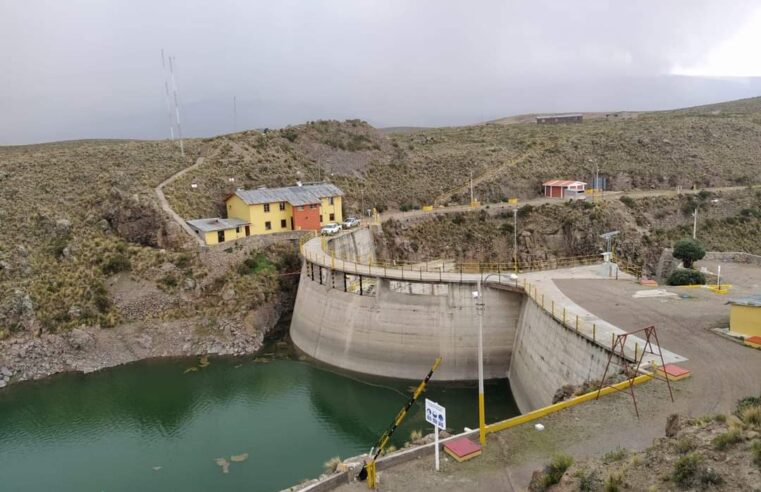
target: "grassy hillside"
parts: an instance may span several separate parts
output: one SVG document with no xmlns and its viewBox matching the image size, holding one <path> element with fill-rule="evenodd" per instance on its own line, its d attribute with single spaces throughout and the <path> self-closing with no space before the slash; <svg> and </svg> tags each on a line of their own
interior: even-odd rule
<svg viewBox="0 0 761 492">
<path fill-rule="evenodd" d="M 51 329 L 83 323 L 115 324 L 116 320 L 104 283 L 105 276 L 116 271 L 130 269 L 140 273 L 163 260 L 159 248 L 170 241 L 162 216 L 155 207 L 152 188 L 168 175 L 190 164 L 194 160 L 190 155 L 183 159 L 174 146 L 165 142 L 113 141 L 74 141 L 30 146 L 0 147 L 0 222 L 5 226 L 0 237 L 0 331 L 19 329 L 26 324 L 36 328 Z M 190 154 L 196 149 L 190 144 Z"/>
<path fill-rule="evenodd" d="M 137 279 L 148 281 L 179 300 L 175 315 L 195 313 L 188 305 L 219 314 L 236 310 L 247 297 L 266 299 L 279 282 L 271 278 L 228 265 L 229 272 L 213 271 L 183 249 L 188 238 L 158 210 L 152 188 L 202 155 L 206 161 L 165 189 L 168 200 L 183 218 L 224 215 L 223 198 L 237 187 L 276 186 L 328 179 L 345 189 L 347 213 L 364 207 L 407 208 L 442 200 L 466 201 L 466 181 L 472 169 L 478 197 L 487 202 L 513 196 L 536 197 L 542 180 L 555 177 L 588 179 L 596 162 L 614 189 L 707 186 L 754 183 L 761 157 L 761 98 L 675 111 L 637 114 L 630 117 L 597 117 L 582 124 L 541 126 L 519 122 L 432 129 L 409 129 L 396 133 L 381 132 L 361 121 L 318 121 L 274 131 L 252 131 L 187 142 L 185 159 L 170 142 L 110 141 L 80 141 L 28 146 L 0 147 L 0 223 L 6 226 L 0 238 L 0 332 L 25 328 L 55 330 L 85 324 L 115 325 L 121 321 L 107 282 L 115 272 L 128 271 Z M 657 209 L 627 210 L 619 203 L 605 209 L 566 208 L 565 216 L 549 209 L 536 209 L 529 217 L 548 240 L 545 254 L 576 253 L 592 249 L 597 229 L 622 228 L 639 238 L 631 254 L 634 259 L 646 259 L 651 254 L 637 250 L 644 243 L 649 253 L 684 231 L 687 218 L 663 226 L 667 215 Z M 705 215 L 708 248 L 758 251 L 759 207 L 749 201 L 715 217 Z M 502 241 L 507 225 L 496 236 L 489 218 L 469 232 L 481 242 L 478 250 L 453 253 L 486 258 L 511 256 Z M 419 243 L 419 251 L 448 255 L 441 225 L 458 235 L 462 229 L 441 223 L 425 233 L 428 243 Z M 290 265 L 289 251 L 267 252 L 271 263 Z M 396 246 L 400 255 L 418 255 L 403 242 Z M 233 301 L 220 299 L 223 292 L 247 293 Z M 481 219 L 468 216 L 466 223 Z"/>
<path fill-rule="evenodd" d="M 432 129 L 414 129 L 388 134 L 357 120 L 342 123 L 319 121 L 267 133 L 247 132 L 206 140 L 209 149 L 207 161 L 202 167 L 175 183 L 167 194 L 182 216 L 193 217 L 223 213 L 220 200 L 237 186 L 281 185 L 328 178 L 348 192 L 347 207 L 356 209 L 363 198 L 366 207 L 393 208 L 416 207 L 439 199 L 463 202 L 467 199 L 466 186 L 471 169 L 478 185 L 475 192 L 482 201 L 493 201 L 515 196 L 526 198 L 537 196 L 542 181 L 551 178 L 574 178 L 589 181 L 596 164 L 612 189 L 699 187 L 745 184 L 757 181 L 755 170 L 761 160 L 761 97 L 690 109 L 593 118 L 581 124 L 539 125 L 530 123 L 490 124 Z M 197 190 L 191 190 L 190 183 L 198 184 Z"/>
</svg>

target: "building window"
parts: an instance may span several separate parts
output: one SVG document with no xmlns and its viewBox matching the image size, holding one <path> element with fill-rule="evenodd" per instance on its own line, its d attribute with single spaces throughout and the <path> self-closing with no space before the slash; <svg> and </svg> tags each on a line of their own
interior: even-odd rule
<svg viewBox="0 0 761 492">
<path fill-rule="evenodd" d="M 320 214 L 319 219 L 320 223 L 324 222 L 323 221 L 323 216 L 321 215 Z"/>
<path fill-rule="evenodd" d="M 299 211 L 303 211 L 304 209 L 304 207 L 303 206 L 299 206 L 298 209 Z"/>
<path fill-rule="evenodd" d="M 271 223 L 270 221 L 266 221 L 265 224 L 265 230 L 271 230 L 272 228 Z"/>
<path fill-rule="evenodd" d="M 279 205 L 279 209 L 280 211 L 284 211 L 286 209 L 286 205 L 285 202 L 280 202 Z"/>
<path fill-rule="evenodd" d="M 265 203 L 264 206 L 264 211 L 265 213 L 270 212 L 270 205 L 269 203 Z"/>
<path fill-rule="evenodd" d="M 218 231 L 218 242 L 221 243 L 225 241 L 225 236 L 224 231 Z"/>
<path fill-rule="evenodd" d="M 329 205 L 334 205 L 334 197 L 329 197 Z"/>
<path fill-rule="evenodd" d="M 329 219 L 332 223 L 335 219 L 335 215 L 334 213 L 330 213 L 329 215 Z"/>
<path fill-rule="evenodd" d="M 280 224 L 281 222 L 281 228 L 287 228 L 287 223 L 286 219 L 281 219 Z"/>
<path fill-rule="evenodd" d="M 240 227 L 238 227 L 240 226 L 236 227 L 236 234 L 239 234 L 240 232 Z"/>
<path fill-rule="evenodd" d="M 317 204 L 312 204 L 311 203 L 310 208 L 317 208 Z"/>
</svg>

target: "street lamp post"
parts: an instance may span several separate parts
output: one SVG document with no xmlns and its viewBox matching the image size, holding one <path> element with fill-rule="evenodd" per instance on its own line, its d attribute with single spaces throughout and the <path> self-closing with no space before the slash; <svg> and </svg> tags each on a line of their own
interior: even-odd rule
<svg viewBox="0 0 761 492">
<path fill-rule="evenodd" d="M 473 292 L 477 311 L 479 323 L 478 334 L 478 393 L 479 415 L 479 440 L 482 447 L 486 443 L 485 420 L 484 374 L 483 365 L 483 320 L 484 304 L 482 294 L 481 279 L 477 280 L 477 292 Z"/>
<path fill-rule="evenodd" d="M 693 213 L 693 231 L 692 235 L 693 239 L 697 239 L 696 238 L 697 219 L 699 206 L 697 204 Z"/>
<path fill-rule="evenodd" d="M 484 391 L 483 330 L 483 318 L 485 307 L 482 290 L 482 281 L 479 277 L 477 281 L 477 291 L 472 293 L 474 298 L 476 308 L 479 322 L 478 331 L 478 393 L 479 415 L 479 441 L 483 447 L 486 443 L 485 399 Z M 500 274 L 490 273 L 483 280 L 484 283 L 492 276 L 498 276 L 500 279 Z M 511 277 L 518 278 L 511 274 Z"/>
</svg>

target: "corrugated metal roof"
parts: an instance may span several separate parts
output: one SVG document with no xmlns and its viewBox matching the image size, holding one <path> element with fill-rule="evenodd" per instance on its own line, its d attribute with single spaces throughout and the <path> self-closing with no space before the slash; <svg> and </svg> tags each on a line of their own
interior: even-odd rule
<svg viewBox="0 0 761 492">
<path fill-rule="evenodd" d="M 200 219 L 190 220 L 186 221 L 191 228 L 204 232 L 211 232 L 230 229 L 249 224 L 250 223 L 240 219 L 232 218 L 225 219 L 221 218 L 204 218 Z"/>
<path fill-rule="evenodd" d="M 336 196 L 343 196 L 344 194 L 338 187 L 330 183 L 320 183 L 316 184 L 306 184 L 301 186 L 297 186 L 277 188 L 262 188 L 251 190 L 238 190 L 234 193 L 248 205 L 265 203 L 288 202 L 293 206 L 320 203 L 321 199 Z"/>
<path fill-rule="evenodd" d="M 761 294 L 757 294 L 749 296 L 735 299 L 733 299 L 728 301 L 729 304 L 746 306 L 761 307 Z"/>
<path fill-rule="evenodd" d="M 564 187 L 576 185 L 585 185 L 588 183 L 578 181 L 566 180 L 551 180 L 543 183 L 543 186 L 557 186 Z"/>
</svg>

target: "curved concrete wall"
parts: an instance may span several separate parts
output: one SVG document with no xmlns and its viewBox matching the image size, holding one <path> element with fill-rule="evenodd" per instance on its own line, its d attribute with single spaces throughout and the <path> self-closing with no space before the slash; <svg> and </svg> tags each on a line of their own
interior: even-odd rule
<svg viewBox="0 0 761 492">
<path fill-rule="evenodd" d="M 324 254 L 318 243 L 312 244 L 303 265 L 290 331 L 293 342 L 301 350 L 315 359 L 336 367 L 361 373 L 405 379 L 418 380 L 426 374 L 436 357 L 442 356 L 443 362 L 436 375 L 437 380 L 477 380 L 477 342 L 479 318 L 472 295 L 481 274 L 421 275 L 419 280 L 411 280 L 396 270 L 354 265 L 354 258 L 365 260 L 375 257 L 371 230 L 362 229 L 332 239 L 329 246 L 339 260 L 335 260 Z M 608 359 L 606 348 L 565 327 L 526 295 L 516 282 L 515 286 L 486 284 L 483 289 L 485 305 L 483 316 L 485 378 L 509 378 L 515 399 L 523 413 L 550 404 L 556 391 L 567 383 L 576 385 L 601 378 Z M 366 269 L 368 275 L 358 275 Z"/>
<path fill-rule="evenodd" d="M 608 361 L 608 351 L 601 346 L 565 327 L 531 299 L 527 297 L 520 316 L 519 326 L 510 365 L 509 376 L 513 395 L 520 410 L 526 412 L 551 404 L 556 391 L 564 385 L 569 384 L 578 385 L 587 381 L 601 379 Z M 609 375 L 615 374 L 619 369 L 619 359 L 615 357 L 609 370 Z"/>
<path fill-rule="evenodd" d="M 475 285 L 453 283 L 437 284 L 410 282 L 399 282 L 378 278 L 372 296 L 342 291 L 343 273 L 323 270 L 323 286 L 319 281 L 319 275 L 312 280 L 304 263 L 290 330 L 292 340 L 298 348 L 313 358 L 331 365 L 356 372 L 405 379 L 420 379 L 426 374 L 436 357 L 441 356 L 443 361 L 436 375 L 436 380 L 473 380 L 477 378 L 477 351 L 478 317 L 472 296 Z M 485 374 L 487 378 L 506 378 L 523 298 L 523 294 L 486 288 L 483 295 L 487 306 L 483 317 Z"/>
</svg>

